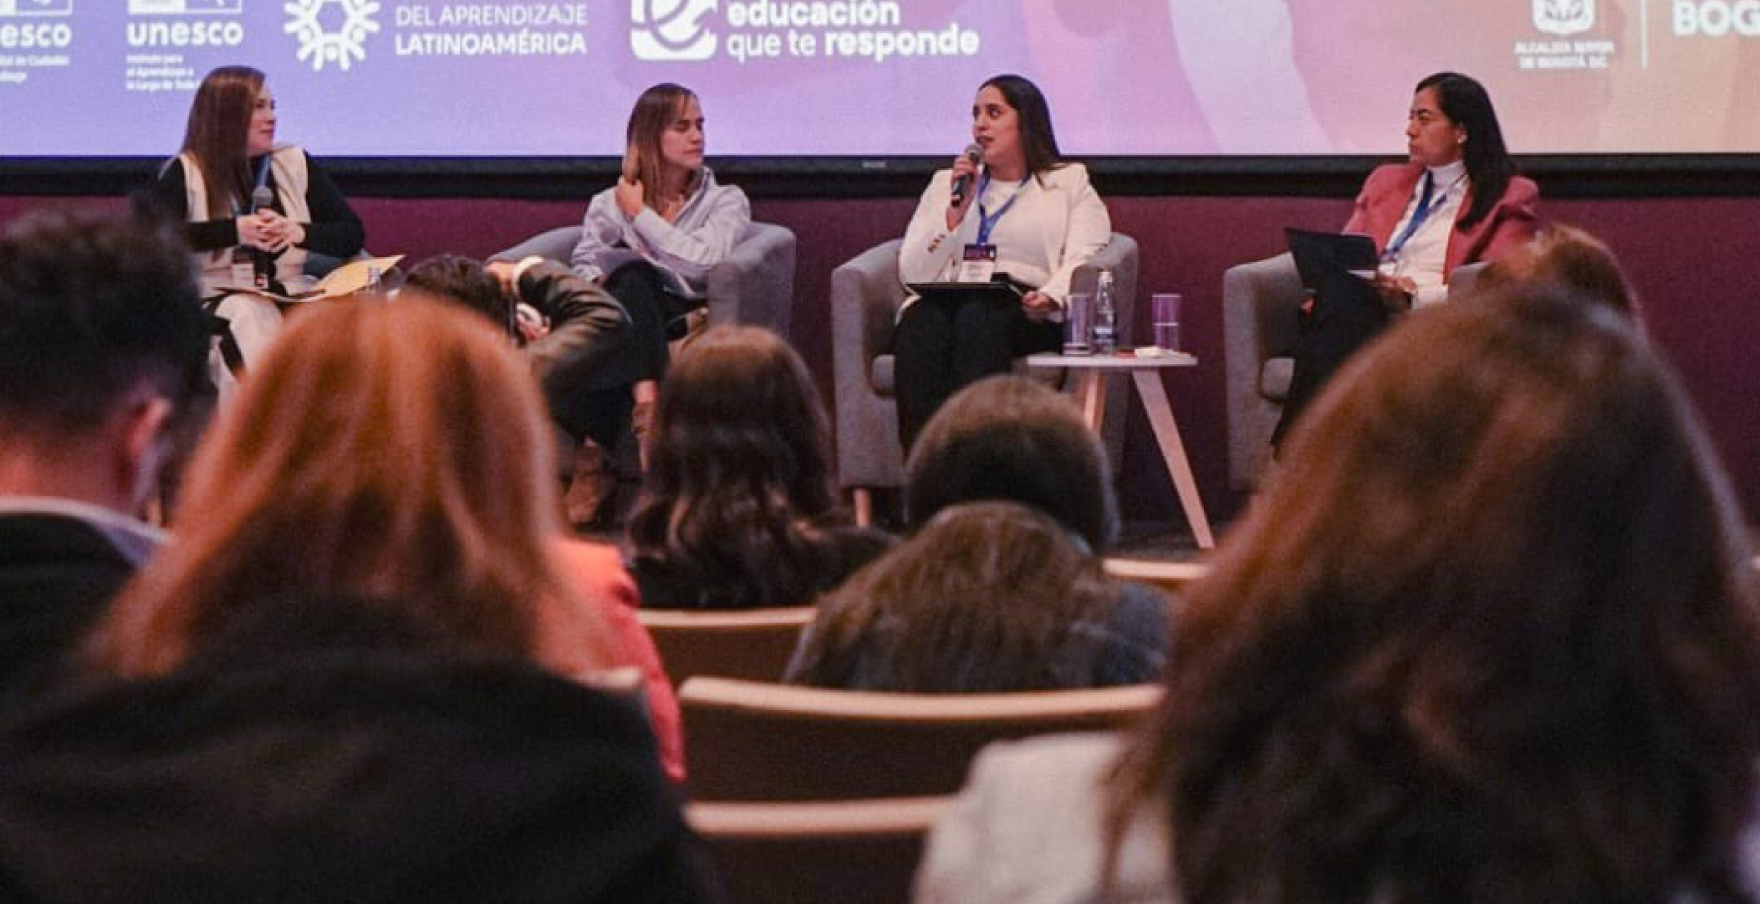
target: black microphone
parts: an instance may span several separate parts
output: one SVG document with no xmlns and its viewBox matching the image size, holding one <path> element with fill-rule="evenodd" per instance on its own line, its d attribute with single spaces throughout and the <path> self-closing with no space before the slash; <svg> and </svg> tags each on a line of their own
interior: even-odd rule
<svg viewBox="0 0 1760 904">
<path fill-rule="evenodd" d="M 274 270 L 273 259 L 269 253 L 260 249 L 253 248 L 252 261 L 254 278 L 257 288 L 264 289 L 270 288 Z M 251 198 L 253 211 L 259 213 L 271 208 L 274 202 L 274 191 L 265 185 L 259 185 L 253 190 Z"/>
<path fill-rule="evenodd" d="M 972 174 L 968 173 L 962 175 L 955 179 L 952 185 L 951 203 L 955 208 L 964 205 L 967 192 L 971 189 Z M 977 143 L 968 144 L 962 156 L 974 163 L 980 163 L 982 159 L 982 149 Z"/>
</svg>

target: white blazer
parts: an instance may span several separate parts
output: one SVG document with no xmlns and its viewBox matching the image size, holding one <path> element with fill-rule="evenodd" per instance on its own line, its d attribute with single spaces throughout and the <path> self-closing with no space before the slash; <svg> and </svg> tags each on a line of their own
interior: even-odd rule
<svg viewBox="0 0 1760 904">
<path fill-rule="evenodd" d="M 1011 220 L 1035 223 L 1045 244 L 1045 259 L 1051 262 L 1051 276 L 1038 289 L 1062 305 L 1074 270 L 1106 246 L 1112 233 L 1109 215 L 1102 200 L 1092 186 L 1085 165 L 1066 164 L 1028 181 L 1010 215 Z M 904 236 L 899 258 L 899 274 L 904 283 L 951 280 L 957 272 L 963 246 L 976 241 L 979 217 L 969 210 L 956 231 L 947 231 L 945 213 L 951 200 L 951 168 L 937 171 L 923 193 Z M 915 300 L 914 296 L 906 299 L 906 306 Z"/>
</svg>

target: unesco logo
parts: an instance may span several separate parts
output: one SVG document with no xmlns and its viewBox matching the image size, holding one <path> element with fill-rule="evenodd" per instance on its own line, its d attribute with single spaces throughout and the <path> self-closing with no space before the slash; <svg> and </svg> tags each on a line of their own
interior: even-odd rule
<svg viewBox="0 0 1760 904">
<path fill-rule="evenodd" d="M 706 14 L 717 9 L 719 0 L 631 0 L 631 49 L 637 58 L 646 61 L 699 61 L 711 58 L 717 49 L 717 35 L 704 27 L 703 19 Z"/>
<path fill-rule="evenodd" d="M 1595 0 L 1533 0 L 1532 11 L 1533 22 L 1536 28 L 1543 32 L 1563 36 L 1580 33 L 1593 27 L 1595 19 Z"/>
<path fill-rule="evenodd" d="M 293 0 L 285 4 L 284 11 L 290 16 L 284 31 L 296 36 L 299 43 L 298 58 L 311 64 L 314 71 L 320 71 L 329 63 L 333 62 L 346 72 L 354 61 L 364 60 L 366 36 L 381 29 L 374 17 L 382 5 L 374 0 Z"/>
</svg>

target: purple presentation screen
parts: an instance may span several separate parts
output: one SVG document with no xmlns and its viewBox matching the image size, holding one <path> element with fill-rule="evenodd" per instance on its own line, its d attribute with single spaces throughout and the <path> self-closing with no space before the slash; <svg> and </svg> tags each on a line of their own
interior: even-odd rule
<svg viewBox="0 0 1760 904">
<path fill-rule="evenodd" d="M 407 0 L 0 0 L 0 156 L 161 156 L 177 150 L 194 87 L 213 66 L 242 62 L 266 70 L 280 106 L 280 137 L 322 156 L 609 156 L 621 153 L 623 123 L 635 94 L 659 80 L 684 83 L 703 98 L 712 155 L 774 157 L 951 155 L 966 143 L 969 105 L 978 82 L 1001 71 L 1025 74 L 1047 90 L 1063 150 L 1074 156 L 1398 154 L 1412 83 L 1429 72 L 1453 68 L 1479 77 L 1491 89 L 1511 148 L 1519 153 L 1760 153 L 1760 0 L 582 0 L 575 2 Z"/>
</svg>

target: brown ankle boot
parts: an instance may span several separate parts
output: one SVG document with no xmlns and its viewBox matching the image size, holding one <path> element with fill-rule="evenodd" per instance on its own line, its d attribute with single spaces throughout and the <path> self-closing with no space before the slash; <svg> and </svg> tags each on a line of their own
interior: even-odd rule
<svg viewBox="0 0 1760 904">
<path fill-rule="evenodd" d="M 610 460 L 604 449 L 590 439 L 585 439 L 574 449 L 571 479 L 564 496 L 564 510 L 569 523 L 578 528 L 604 526 L 615 513 L 616 476 Z"/>
</svg>

